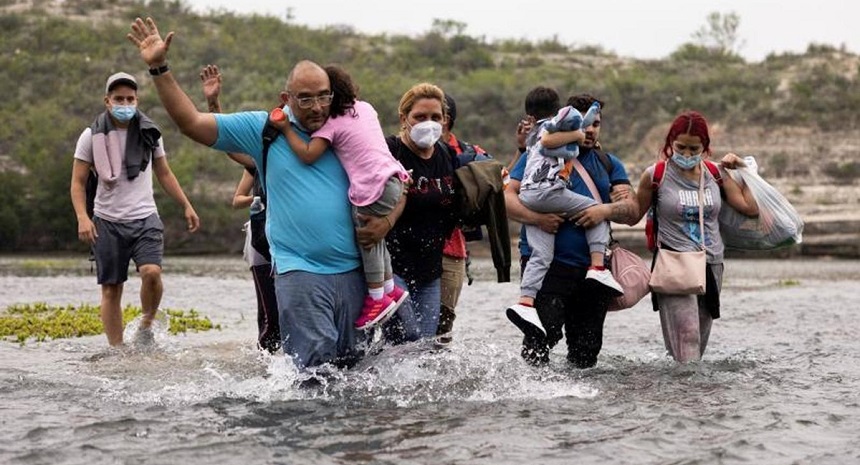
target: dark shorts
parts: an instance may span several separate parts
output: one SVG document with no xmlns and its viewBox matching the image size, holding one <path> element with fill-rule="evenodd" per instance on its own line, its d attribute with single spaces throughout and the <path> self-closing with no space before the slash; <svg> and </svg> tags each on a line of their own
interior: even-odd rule
<svg viewBox="0 0 860 465">
<path fill-rule="evenodd" d="M 131 258 L 136 263 L 136 269 L 143 265 L 152 264 L 161 266 L 163 255 L 163 224 L 157 214 L 153 214 L 144 219 L 121 223 L 112 222 L 97 217 L 93 218 L 98 236 L 93 247 L 97 269 L 97 284 L 122 284 L 128 279 L 128 269 Z"/>
</svg>

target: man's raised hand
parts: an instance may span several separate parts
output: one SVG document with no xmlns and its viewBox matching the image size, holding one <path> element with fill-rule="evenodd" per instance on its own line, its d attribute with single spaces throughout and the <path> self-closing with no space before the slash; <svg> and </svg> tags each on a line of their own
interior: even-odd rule
<svg viewBox="0 0 860 465">
<path fill-rule="evenodd" d="M 127 38 L 138 47 L 142 59 L 152 68 L 158 67 L 164 65 L 167 60 L 167 55 L 174 32 L 168 33 L 165 39 L 162 39 L 153 18 L 147 17 L 145 21 L 138 17 L 131 25 L 131 32 L 127 34 Z"/>
<path fill-rule="evenodd" d="M 200 77 L 202 84 L 204 97 L 205 97 L 208 103 L 218 99 L 220 94 L 222 77 L 217 65 L 211 65 L 211 64 L 204 67 L 200 73 Z"/>
</svg>

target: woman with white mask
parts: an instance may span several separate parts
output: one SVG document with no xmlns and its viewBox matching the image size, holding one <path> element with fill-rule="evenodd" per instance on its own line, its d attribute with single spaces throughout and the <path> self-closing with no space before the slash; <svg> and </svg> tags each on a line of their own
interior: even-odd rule
<svg viewBox="0 0 860 465">
<path fill-rule="evenodd" d="M 400 133 L 386 138 L 391 153 L 411 174 L 412 182 L 405 191 L 406 203 L 402 214 L 396 223 L 387 232 L 386 238 L 396 282 L 410 292 L 410 302 L 401 306 L 396 315 L 383 326 L 387 339 L 395 343 L 426 338 L 435 337 L 440 313 L 440 279 L 442 272 L 443 244 L 455 227 L 454 172 L 456 162 L 440 139 L 443 122 L 447 114 L 444 92 L 434 84 L 422 83 L 414 86 L 402 96 L 399 107 Z"/>
</svg>

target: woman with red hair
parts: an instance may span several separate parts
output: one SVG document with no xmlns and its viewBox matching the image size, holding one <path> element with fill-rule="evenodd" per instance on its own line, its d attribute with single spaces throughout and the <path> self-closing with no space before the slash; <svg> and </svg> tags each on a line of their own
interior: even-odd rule
<svg viewBox="0 0 860 465">
<path fill-rule="evenodd" d="M 687 111 L 676 117 L 670 127 L 658 162 L 648 167 L 643 173 L 637 193 L 640 216 L 654 206 L 654 221 L 657 226 L 656 239 L 659 248 L 682 252 L 698 251 L 704 246 L 706 253 L 706 293 L 702 295 L 674 295 L 651 292 L 655 311 L 659 311 L 665 345 L 671 356 L 679 363 L 700 360 L 706 348 L 713 320 L 719 317 L 719 298 L 723 273 L 724 246 L 720 234 L 719 213 L 724 201 L 744 215 L 753 216 L 758 215 L 758 207 L 748 190 L 726 175 L 724 170 L 745 166 L 743 160 L 733 152 L 725 155 L 718 166 L 710 162 L 710 139 L 707 120 L 699 112 Z M 656 171 L 658 180 L 653 179 Z"/>
</svg>

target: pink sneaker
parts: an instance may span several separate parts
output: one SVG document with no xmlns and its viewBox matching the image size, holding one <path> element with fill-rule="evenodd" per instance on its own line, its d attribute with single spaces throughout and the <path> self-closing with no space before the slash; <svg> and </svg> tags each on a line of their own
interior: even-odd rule
<svg viewBox="0 0 860 465">
<path fill-rule="evenodd" d="M 384 295 L 381 300 L 373 300 L 369 295 L 366 296 L 360 317 L 355 321 L 355 328 L 359 330 L 369 329 L 374 326 L 386 320 L 396 310 L 398 306 L 388 295 Z"/>
<path fill-rule="evenodd" d="M 386 295 L 390 298 L 395 302 L 397 308 L 399 308 L 406 300 L 409 296 L 409 292 L 399 286 L 395 286 L 393 290 Z"/>
</svg>

